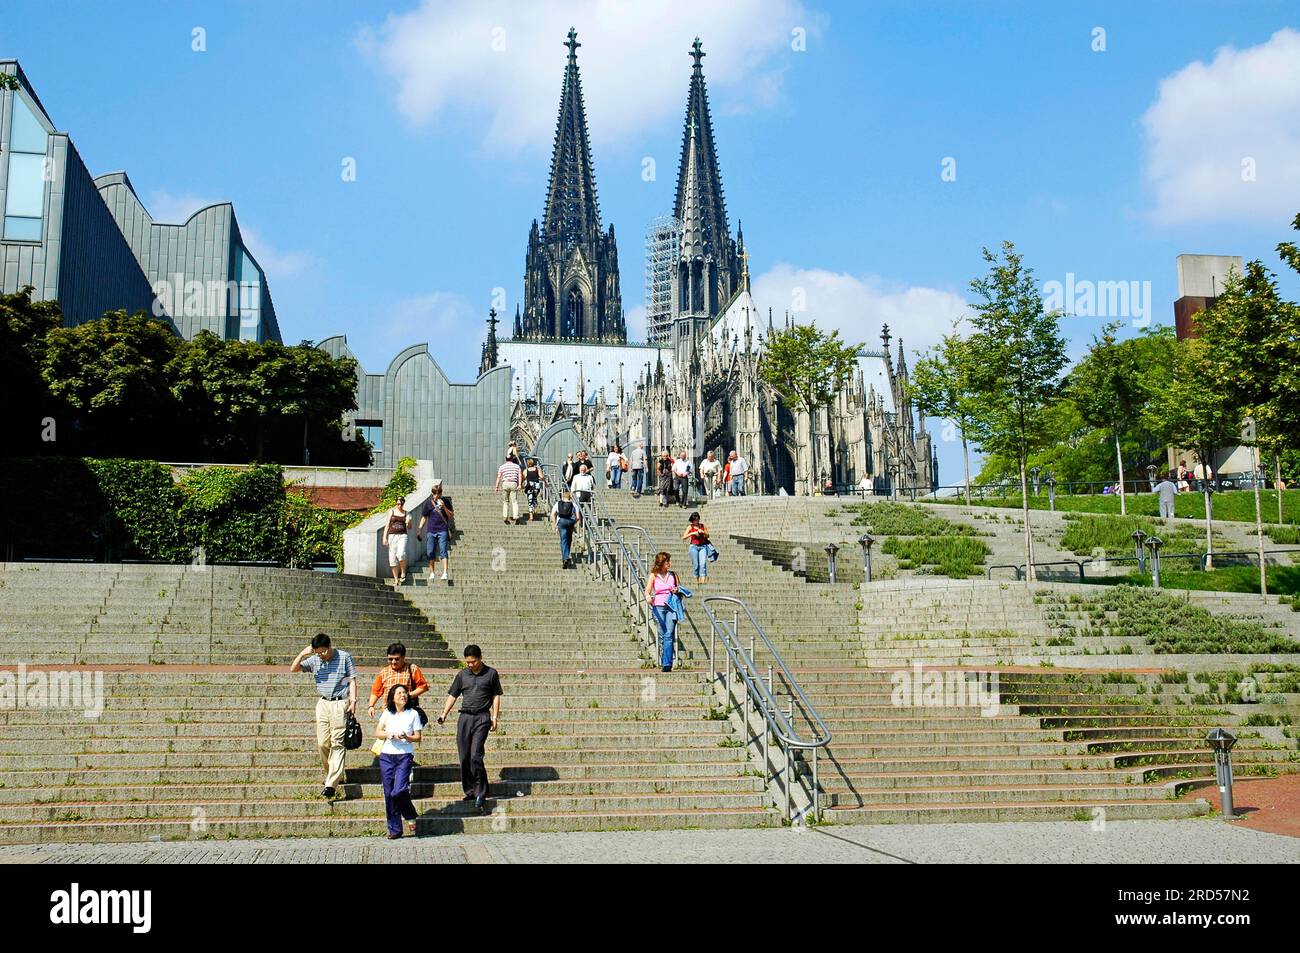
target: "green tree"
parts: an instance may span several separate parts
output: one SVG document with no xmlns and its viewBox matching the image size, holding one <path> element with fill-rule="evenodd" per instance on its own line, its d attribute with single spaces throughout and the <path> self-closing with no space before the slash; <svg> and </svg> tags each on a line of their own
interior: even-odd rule
<svg viewBox="0 0 1300 953">
<path fill-rule="evenodd" d="M 61 311 L 54 302 L 32 302 L 32 288 L 28 286 L 13 294 L 0 295 L 0 406 L 4 406 L 14 429 L 0 447 L 0 452 L 19 454 L 35 450 L 40 446 L 42 433 L 50 435 L 44 423 L 49 417 L 57 420 L 58 414 L 41 372 L 47 334 L 62 324 Z"/>
<path fill-rule="evenodd" d="M 973 386 L 981 405 L 980 417 L 984 426 L 981 436 L 981 447 L 1016 459 L 1021 488 L 1025 541 L 1027 580 L 1035 579 L 1026 468 L 1029 455 L 1044 445 L 1048 434 L 1044 412 L 1059 394 L 1061 374 L 1067 363 L 1064 339 L 1059 328 L 1059 314 L 1045 312 L 1031 269 L 1026 268 L 1011 242 L 1003 243 L 1000 257 L 986 248 L 981 253 L 990 270 L 985 276 L 971 281 L 971 288 L 982 301 L 975 304 L 971 322 L 974 332 L 969 340 Z"/>
<path fill-rule="evenodd" d="M 972 439 L 979 440 L 982 431 L 979 415 L 979 401 L 973 390 L 970 346 L 958 333 L 954 324 L 954 332 L 943 336 L 941 343 L 924 354 L 914 367 L 910 382 L 911 393 L 922 415 L 946 418 L 956 427 L 962 442 L 964 470 L 963 484 L 966 502 L 970 506 L 970 477 L 969 444 Z"/>
<path fill-rule="evenodd" d="M 1136 363 L 1134 350 L 1123 346 L 1116 338 L 1122 323 L 1117 321 L 1105 325 L 1100 338 L 1096 338 L 1087 356 L 1070 372 L 1067 388 L 1087 425 L 1107 431 L 1113 442 L 1119 484 L 1121 515 L 1127 514 L 1122 438 L 1139 415 L 1146 397 L 1142 374 Z"/>
<path fill-rule="evenodd" d="M 1154 391 L 1144 414 L 1148 424 L 1170 444 L 1191 448 L 1200 462 L 1208 468 L 1213 466 L 1220 451 L 1241 441 L 1243 414 L 1230 389 L 1220 386 L 1222 369 L 1212 352 L 1210 343 L 1205 338 L 1190 338 L 1178 343 L 1171 378 Z M 1205 482 L 1206 553 L 1213 552 L 1211 481 Z"/>
<path fill-rule="evenodd" d="M 157 450 L 166 433 L 175 428 L 178 409 L 171 395 L 169 365 L 183 344 L 168 324 L 142 312 L 132 314 L 119 310 L 106 313 L 102 318 L 69 328 L 55 328 L 46 334 L 41 374 L 51 394 L 74 412 L 82 450 L 94 452 L 111 449 L 117 456 Z"/>
<path fill-rule="evenodd" d="M 861 345 L 849 345 L 841 341 L 838 330 L 826 334 L 811 323 L 775 330 L 766 343 L 759 369 L 760 377 L 772 387 L 787 404 L 808 414 L 811 427 L 819 409 L 829 404 L 839 388 L 852 374 Z M 818 468 L 815 443 L 811 443 L 810 450 L 809 494 L 811 495 Z"/>
</svg>

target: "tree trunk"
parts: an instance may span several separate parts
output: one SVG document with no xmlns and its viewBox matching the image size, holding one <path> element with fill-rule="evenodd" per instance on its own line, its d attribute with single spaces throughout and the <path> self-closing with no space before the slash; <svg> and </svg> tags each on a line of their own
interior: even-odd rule
<svg viewBox="0 0 1300 953">
<path fill-rule="evenodd" d="M 1033 562 L 1033 552 L 1029 505 L 1028 500 L 1028 490 L 1025 459 L 1022 457 L 1019 462 L 1020 479 L 1022 494 L 1022 514 L 1024 523 L 1026 562 L 1026 582 L 1032 582 L 1036 580 L 1036 574 Z"/>
<path fill-rule="evenodd" d="M 1213 570 L 1212 509 L 1210 480 L 1206 479 L 1204 491 L 1206 531 L 1206 557 L 1205 566 L 1206 570 Z"/>
<path fill-rule="evenodd" d="M 1262 506 L 1259 474 L 1261 465 L 1257 446 L 1252 448 L 1254 477 L 1253 481 L 1258 551 L 1261 599 L 1267 599 L 1267 588 L 1264 543 L 1264 538 L 1262 530 Z"/>
<path fill-rule="evenodd" d="M 1283 500 L 1282 477 L 1280 463 L 1280 454 L 1274 454 L 1275 474 L 1275 491 L 1277 495 L 1278 513 L 1278 524 L 1280 528 L 1283 524 Z"/>
<path fill-rule="evenodd" d="M 971 504 L 971 499 L 969 481 L 970 483 L 970 470 L 968 444 L 964 431 L 963 432 L 962 439 L 964 463 L 964 492 L 966 504 L 969 508 Z"/>
<path fill-rule="evenodd" d="M 1117 465 L 1119 477 L 1119 491 L 1121 507 L 1121 515 L 1126 515 L 1126 498 L 1121 446 L 1119 432 L 1115 431 L 1114 436 L 1115 448 L 1117 456 Z"/>
</svg>

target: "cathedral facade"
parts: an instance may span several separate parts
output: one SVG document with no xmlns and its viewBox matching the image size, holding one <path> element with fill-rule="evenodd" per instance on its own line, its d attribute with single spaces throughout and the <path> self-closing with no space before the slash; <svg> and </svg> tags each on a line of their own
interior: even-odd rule
<svg viewBox="0 0 1300 953">
<path fill-rule="evenodd" d="M 529 448 L 555 422 L 572 418 L 583 441 L 599 455 L 617 442 L 626 449 L 639 444 L 654 452 L 685 449 L 696 462 L 710 449 L 721 459 L 735 449 L 750 462 L 750 493 L 819 494 L 828 482 L 840 489 L 864 487 L 877 494 L 937 486 L 937 462 L 931 438 L 912 404 L 901 338 L 894 358 L 888 328 L 881 329 L 881 350 L 860 350 L 857 370 L 827 405 L 810 414 L 787 404 L 761 377 L 764 342 L 778 331 L 770 309 L 762 314 L 751 293 L 747 253 L 741 228 L 731 235 L 705 84 L 700 40 L 695 39 L 674 205 L 679 245 L 673 262 L 670 337 L 658 346 L 628 344 L 619 291 L 614 228 L 602 232 L 576 56 L 576 34 L 571 31 L 543 223 L 533 222 L 528 241 L 523 302 L 516 312 L 513 338 L 498 341 L 493 313 L 482 355 L 481 372 L 509 363 L 516 374 L 510 417 L 512 438 Z"/>
</svg>

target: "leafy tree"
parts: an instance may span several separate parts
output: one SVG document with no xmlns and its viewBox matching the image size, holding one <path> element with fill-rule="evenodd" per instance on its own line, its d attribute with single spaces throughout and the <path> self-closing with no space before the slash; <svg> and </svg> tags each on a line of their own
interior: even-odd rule
<svg viewBox="0 0 1300 953">
<path fill-rule="evenodd" d="M 1106 431 L 1113 440 L 1119 484 L 1121 515 L 1126 515 L 1126 497 L 1121 439 L 1138 415 L 1145 401 L 1146 392 L 1133 349 L 1123 347 L 1116 335 L 1123 323 L 1118 321 L 1105 325 L 1100 338 L 1095 338 L 1088 356 L 1074 368 L 1069 377 L 1068 389 L 1084 421 L 1089 425 Z"/>
<path fill-rule="evenodd" d="M 32 302 L 32 288 L 28 286 L 13 294 L 0 295 L 0 402 L 16 429 L 2 445 L 5 453 L 24 453 L 38 448 L 45 418 L 52 416 L 57 418 L 51 396 L 40 371 L 47 334 L 62 324 L 61 312 L 54 302 Z"/>
<path fill-rule="evenodd" d="M 1203 337 L 1180 341 L 1176 350 L 1173 374 L 1165 384 L 1154 392 L 1144 414 L 1149 425 L 1173 445 L 1191 448 L 1199 461 L 1207 467 L 1212 467 L 1220 451 L 1241 441 L 1243 413 L 1230 389 L 1220 385 L 1222 370 L 1213 353 L 1211 343 Z M 1213 552 L 1211 488 L 1207 479 L 1205 490 L 1207 553 Z"/>
<path fill-rule="evenodd" d="M 6 73 L 0 72 L 0 90 L 17 90 L 22 87 L 16 76 Z"/>
<path fill-rule="evenodd" d="M 962 442 L 964 469 L 964 487 L 966 503 L 970 505 L 970 476 L 969 443 L 972 438 L 978 440 L 982 432 L 979 414 L 979 402 L 973 391 L 971 358 L 969 344 L 957 333 L 955 325 L 953 333 L 943 336 L 940 344 L 923 355 L 914 367 L 910 382 L 910 388 L 919 410 L 923 415 L 947 418 L 956 427 Z"/>
<path fill-rule="evenodd" d="M 981 446 L 1016 459 L 1022 494 L 1022 517 L 1024 522 L 1027 580 L 1035 579 L 1026 468 L 1029 455 L 1044 445 L 1047 438 L 1045 409 L 1056 399 L 1067 358 L 1057 312 L 1046 313 L 1031 270 L 1025 267 L 1012 242 L 1003 243 L 1000 257 L 986 248 L 981 253 L 990 270 L 984 277 L 971 281 L 971 288 L 982 300 L 974 306 L 971 322 L 975 332 L 969 340 L 973 387 L 980 401 L 982 423 Z"/>
<path fill-rule="evenodd" d="M 861 345 L 848 345 L 841 341 L 838 330 L 826 334 L 811 323 L 775 330 L 766 343 L 759 369 L 760 377 L 772 387 L 786 403 L 809 414 L 810 427 L 814 425 L 817 411 L 831 401 L 838 389 L 852 374 Z M 810 496 L 818 469 L 814 443 L 810 448 L 812 454 L 809 487 Z"/>
<path fill-rule="evenodd" d="M 166 323 L 142 312 L 131 314 L 121 310 L 108 312 L 100 319 L 69 328 L 55 328 L 46 334 L 41 374 L 51 394 L 74 412 L 83 449 L 92 453 L 110 448 L 120 455 L 155 449 L 162 438 L 176 427 L 178 409 L 171 396 L 169 366 L 183 343 Z"/>
</svg>

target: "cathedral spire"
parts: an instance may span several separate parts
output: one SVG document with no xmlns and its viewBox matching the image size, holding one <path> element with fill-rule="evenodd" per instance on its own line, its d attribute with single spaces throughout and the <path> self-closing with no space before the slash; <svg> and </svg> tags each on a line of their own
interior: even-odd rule
<svg viewBox="0 0 1300 953">
<path fill-rule="evenodd" d="M 689 142 L 683 194 L 684 198 L 680 216 L 681 226 L 680 255 L 682 259 L 703 258 L 705 253 L 703 237 L 702 213 L 696 144 L 696 128 L 693 121 L 689 130 Z"/>
<path fill-rule="evenodd" d="M 542 229 L 548 238 L 561 239 L 567 244 L 583 243 L 588 236 L 601 230 L 599 207 L 594 178 L 586 117 L 575 50 L 580 46 L 576 39 L 576 31 L 571 27 L 565 45 L 569 51 L 562 89 Z"/>
<path fill-rule="evenodd" d="M 712 305 L 709 317 L 714 317 L 725 305 L 740 282 L 740 267 L 736 255 L 736 246 L 730 237 L 726 210 L 702 65 L 704 54 L 700 40 L 696 37 L 689 52 L 693 62 L 685 119 L 673 216 L 685 222 L 688 202 L 693 201 L 697 204 L 699 242 L 705 256 L 712 256 L 715 262 L 713 292 L 708 296 Z M 691 165 L 695 165 L 694 184 L 689 183 Z"/>
</svg>

